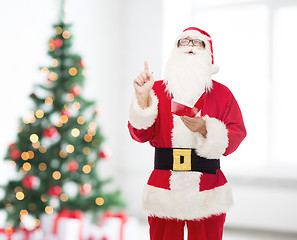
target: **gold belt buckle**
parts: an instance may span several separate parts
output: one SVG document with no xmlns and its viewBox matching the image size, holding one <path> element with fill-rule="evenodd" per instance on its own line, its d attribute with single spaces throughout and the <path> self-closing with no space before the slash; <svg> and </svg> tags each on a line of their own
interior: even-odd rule
<svg viewBox="0 0 297 240">
<path fill-rule="evenodd" d="M 176 171 L 187 171 L 191 170 L 191 149 L 173 149 L 173 170 Z M 183 163 L 181 163 L 181 157 L 185 158 L 184 159 Z"/>
</svg>

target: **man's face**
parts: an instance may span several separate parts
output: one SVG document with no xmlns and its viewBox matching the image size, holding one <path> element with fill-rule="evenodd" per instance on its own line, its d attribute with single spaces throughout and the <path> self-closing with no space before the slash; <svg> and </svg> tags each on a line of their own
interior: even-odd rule
<svg viewBox="0 0 297 240">
<path fill-rule="evenodd" d="M 188 47 L 197 48 L 197 50 L 204 50 L 205 48 L 205 44 L 202 40 L 198 39 L 193 39 L 190 37 L 185 37 L 187 38 L 183 38 L 178 41 L 178 48 L 184 48 Z M 187 51 L 184 53 L 190 55 L 194 55 L 196 54 L 195 52 L 197 51 L 193 51 L 189 50 L 191 51 Z"/>
</svg>

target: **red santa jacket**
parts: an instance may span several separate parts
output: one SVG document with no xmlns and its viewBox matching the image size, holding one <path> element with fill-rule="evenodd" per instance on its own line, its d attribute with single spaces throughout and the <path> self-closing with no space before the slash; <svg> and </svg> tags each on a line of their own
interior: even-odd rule
<svg viewBox="0 0 297 240">
<path fill-rule="evenodd" d="M 149 141 L 151 145 L 156 148 L 194 148 L 198 155 L 210 159 L 219 159 L 222 155 L 226 156 L 236 150 L 241 142 L 247 136 L 240 109 L 231 91 L 225 86 L 213 80 L 212 89 L 205 94 L 205 104 L 200 114 L 206 121 L 207 134 L 205 138 L 199 133 L 189 131 L 179 117 L 171 113 L 171 95 L 167 92 L 165 83 L 162 81 L 156 81 L 151 92 L 151 101 L 149 107 L 142 109 L 138 104 L 136 96 L 134 96 L 130 109 L 128 128 L 133 139 L 139 142 L 144 142 Z M 191 220 L 204 218 L 216 214 L 225 213 L 232 207 L 233 203 L 232 191 L 224 175 L 220 169 L 214 174 L 203 173 L 191 171 L 180 171 L 162 170 L 154 169 L 144 190 L 143 201 L 143 209 L 151 216 L 157 216 L 163 218 L 174 218 L 186 220 Z"/>
</svg>

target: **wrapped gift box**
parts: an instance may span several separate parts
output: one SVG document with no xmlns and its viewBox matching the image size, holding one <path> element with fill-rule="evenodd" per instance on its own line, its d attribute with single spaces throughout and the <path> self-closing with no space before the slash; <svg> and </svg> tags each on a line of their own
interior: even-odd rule
<svg viewBox="0 0 297 240">
<path fill-rule="evenodd" d="M 41 227 L 45 235 L 44 240 L 79 240 L 88 239 L 90 233 L 90 229 L 91 225 L 89 220 L 82 215 L 84 214 L 80 211 L 71 211 L 64 209 L 60 213 L 56 214 L 55 213 L 47 215 L 48 214 L 42 215 L 41 220 Z"/>
<path fill-rule="evenodd" d="M 139 224 L 137 219 L 132 217 L 128 217 L 125 213 L 119 213 L 114 215 L 109 212 L 106 212 L 102 217 L 99 223 L 99 226 L 104 234 L 104 240 L 139 240 L 138 230 L 139 228 Z"/>
</svg>

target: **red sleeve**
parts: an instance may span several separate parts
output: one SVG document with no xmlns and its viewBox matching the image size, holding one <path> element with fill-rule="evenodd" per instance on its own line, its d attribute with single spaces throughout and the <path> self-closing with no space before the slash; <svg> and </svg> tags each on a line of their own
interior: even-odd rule
<svg viewBox="0 0 297 240">
<path fill-rule="evenodd" d="M 229 143 L 223 155 L 226 156 L 230 154 L 235 151 L 246 136 L 246 131 L 243 120 L 242 116 L 241 111 L 236 100 L 230 91 L 230 95 L 228 97 L 226 109 L 223 119 L 223 121 L 225 124 L 228 131 L 228 137 Z"/>
<path fill-rule="evenodd" d="M 150 127 L 146 129 L 137 129 L 132 126 L 130 122 L 128 122 L 128 127 L 131 137 L 136 141 L 141 143 L 146 142 L 152 140 L 154 133 L 154 124 Z"/>
</svg>

